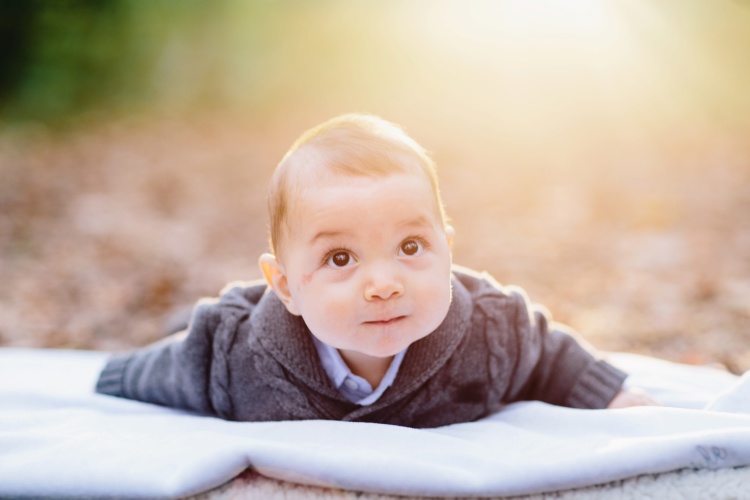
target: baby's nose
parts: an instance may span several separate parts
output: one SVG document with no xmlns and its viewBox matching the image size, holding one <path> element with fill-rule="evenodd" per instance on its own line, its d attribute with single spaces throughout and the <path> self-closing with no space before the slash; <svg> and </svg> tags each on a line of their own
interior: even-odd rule
<svg viewBox="0 0 750 500">
<path fill-rule="evenodd" d="M 394 283 L 388 286 L 368 287 L 365 293 L 365 298 L 369 301 L 377 299 L 381 299 L 386 300 L 403 294 L 403 286 L 399 284 Z"/>
<path fill-rule="evenodd" d="M 386 272 L 381 268 L 380 272 L 375 272 L 365 287 L 365 296 L 366 300 L 370 301 L 378 299 L 385 300 L 397 297 L 404 294 L 404 288 L 402 283 L 394 274 Z"/>
</svg>

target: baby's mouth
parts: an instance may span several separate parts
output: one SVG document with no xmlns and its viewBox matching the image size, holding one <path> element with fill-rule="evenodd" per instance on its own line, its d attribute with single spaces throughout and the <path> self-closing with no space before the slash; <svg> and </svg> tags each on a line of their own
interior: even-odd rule
<svg viewBox="0 0 750 500">
<path fill-rule="evenodd" d="M 366 321 L 365 324 L 380 326 L 383 326 L 392 324 L 397 322 L 405 318 L 407 316 L 398 316 L 383 320 Z"/>
</svg>

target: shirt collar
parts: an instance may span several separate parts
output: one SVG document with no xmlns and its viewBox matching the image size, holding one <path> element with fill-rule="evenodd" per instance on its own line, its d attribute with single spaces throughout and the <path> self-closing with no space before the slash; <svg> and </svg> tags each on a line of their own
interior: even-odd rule
<svg viewBox="0 0 750 500">
<path fill-rule="evenodd" d="M 362 405 L 368 405 L 378 400 L 385 390 L 392 385 L 407 349 L 405 349 L 395 355 L 377 388 L 373 389 L 365 379 L 354 374 L 345 362 L 337 349 L 323 342 L 311 335 L 325 372 L 338 391 L 351 402 Z"/>
<path fill-rule="evenodd" d="M 348 375 L 353 374 L 345 363 L 338 350 L 311 335 L 324 369 L 326 373 L 336 388 L 340 389 L 345 380 Z"/>
</svg>

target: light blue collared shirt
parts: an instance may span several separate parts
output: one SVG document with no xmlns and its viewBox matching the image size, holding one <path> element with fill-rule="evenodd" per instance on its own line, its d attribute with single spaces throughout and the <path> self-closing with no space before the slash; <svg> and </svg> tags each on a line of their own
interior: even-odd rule
<svg viewBox="0 0 750 500">
<path fill-rule="evenodd" d="M 340 393 L 351 402 L 364 406 L 369 405 L 377 401 L 387 388 L 391 386 L 398 372 L 401 363 L 406 352 L 406 349 L 396 354 L 377 388 L 373 390 L 370 384 L 363 378 L 352 373 L 336 348 L 326 344 L 312 336 L 314 342 L 325 371 L 331 381 Z"/>
</svg>

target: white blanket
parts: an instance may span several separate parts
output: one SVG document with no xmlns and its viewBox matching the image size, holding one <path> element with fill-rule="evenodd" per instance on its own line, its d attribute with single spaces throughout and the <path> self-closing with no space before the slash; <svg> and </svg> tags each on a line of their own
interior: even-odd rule
<svg viewBox="0 0 750 500">
<path fill-rule="evenodd" d="M 707 368 L 684 366 L 632 355 L 612 355 L 613 362 L 632 372 L 629 383 L 643 388 L 672 407 L 593 411 L 566 409 L 535 402 L 517 403 L 482 421 L 428 430 L 420 430 L 377 424 L 312 421 L 257 423 L 235 423 L 92 393 L 93 384 L 106 355 L 98 352 L 9 349 L 0 349 L 0 496 L 16 498 L 25 496 L 152 497 L 173 498 L 201 492 L 224 483 L 249 466 L 270 477 L 348 489 L 397 494 L 447 496 L 493 496 L 535 493 L 596 484 L 639 475 L 687 468 L 718 468 L 750 465 L 750 379 Z"/>
</svg>

